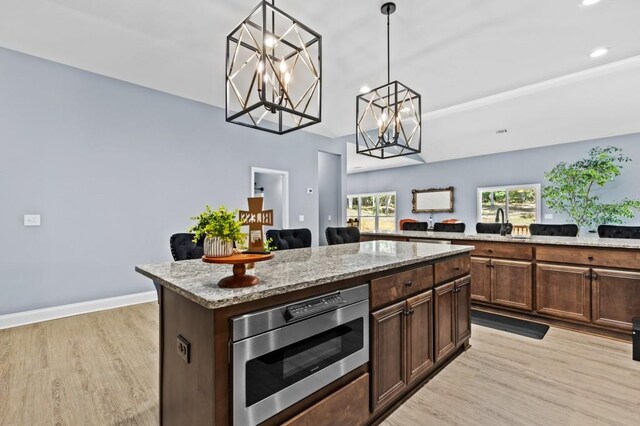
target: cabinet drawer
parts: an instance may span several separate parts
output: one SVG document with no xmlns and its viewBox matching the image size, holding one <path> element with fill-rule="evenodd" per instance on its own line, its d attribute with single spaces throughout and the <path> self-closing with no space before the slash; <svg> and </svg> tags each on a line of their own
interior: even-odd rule
<svg viewBox="0 0 640 426">
<path fill-rule="evenodd" d="M 433 265 L 422 267 L 403 272 L 372 280 L 370 297 L 373 309 L 402 299 L 409 295 L 430 289 L 433 285 Z"/>
<path fill-rule="evenodd" d="M 435 283 L 442 283 L 466 275 L 470 273 L 471 263 L 470 256 L 466 255 L 441 262 L 435 264 Z"/>
<path fill-rule="evenodd" d="M 632 251 L 620 250 L 602 249 L 586 247 L 561 247 L 541 246 L 536 248 L 536 256 L 537 260 L 557 263 L 566 263 L 590 266 L 599 266 L 630 269 L 640 269 L 640 251 L 636 250 Z"/>
<path fill-rule="evenodd" d="M 362 425 L 368 420 L 369 414 L 369 374 L 363 374 L 363 375 L 288 421 L 283 424 L 287 426 L 319 426 L 342 425 Z"/>
<path fill-rule="evenodd" d="M 497 243 L 475 242 L 470 242 L 471 245 L 475 246 L 475 250 L 471 253 L 473 256 L 496 257 L 512 259 L 518 259 L 529 260 L 533 259 L 533 248 L 531 245 L 522 243 Z"/>
</svg>

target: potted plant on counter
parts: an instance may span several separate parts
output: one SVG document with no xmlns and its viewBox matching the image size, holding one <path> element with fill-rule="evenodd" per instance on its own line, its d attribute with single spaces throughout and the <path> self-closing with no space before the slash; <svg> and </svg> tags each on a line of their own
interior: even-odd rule
<svg viewBox="0 0 640 426">
<path fill-rule="evenodd" d="M 204 237 L 204 254 L 208 257 L 226 257 L 233 255 L 234 242 L 241 242 L 247 237 L 241 230 L 242 222 L 238 220 L 238 211 L 229 211 L 223 205 L 216 210 L 212 210 L 207 204 L 204 211 L 197 216 L 190 218 L 197 223 L 188 231 L 195 233 L 194 242 L 201 241 Z"/>
</svg>

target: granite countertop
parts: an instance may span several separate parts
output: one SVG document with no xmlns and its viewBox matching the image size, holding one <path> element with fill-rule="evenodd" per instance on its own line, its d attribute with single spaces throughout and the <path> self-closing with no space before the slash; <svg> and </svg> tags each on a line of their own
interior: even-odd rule
<svg viewBox="0 0 640 426">
<path fill-rule="evenodd" d="M 598 247 L 607 248 L 640 249 L 640 239 L 624 239 L 600 238 L 596 235 L 592 236 L 576 237 L 534 236 L 524 238 L 515 236 L 501 236 L 498 234 L 476 234 L 422 231 L 397 231 L 395 232 L 381 232 L 377 233 L 369 232 L 364 232 L 360 235 L 371 237 L 382 236 L 387 236 L 417 239 L 434 239 L 441 240 L 501 242 L 548 245 L 571 246 Z"/>
<path fill-rule="evenodd" d="M 470 246 L 425 244 L 421 243 L 386 241 L 374 241 L 368 242 L 300 249 L 275 252 L 274 259 L 264 262 L 256 263 L 255 269 L 247 270 L 248 274 L 256 275 L 262 282 L 252 287 L 233 289 L 220 288 L 217 284 L 219 280 L 232 274 L 232 265 L 217 265 L 204 263 L 201 259 L 157 264 L 139 265 L 135 268 L 137 272 L 207 308 L 212 309 L 228 306 L 364 275 L 438 259 L 449 256 L 467 253 L 474 249 Z"/>
</svg>

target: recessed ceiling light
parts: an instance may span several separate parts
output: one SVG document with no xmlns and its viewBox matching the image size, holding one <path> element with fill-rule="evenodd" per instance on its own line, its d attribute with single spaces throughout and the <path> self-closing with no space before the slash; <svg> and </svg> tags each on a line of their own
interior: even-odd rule
<svg viewBox="0 0 640 426">
<path fill-rule="evenodd" d="M 602 0 L 582 0 L 582 6 L 586 6 L 587 7 L 592 6 L 600 2 Z"/>
<path fill-rule="evenodd" d="M 609 50 L 609 49 L 605 47 L 601 47 L 594 50 L 590 53 L 590 57 L 592 58 L 596 58 L 601 57 L 607 54 Z"/>
<path fill-rule="evenodd" d="M 371 88 L 369 86 L 365 85 L 360 88 L 360 93 L 366 93 L 371 91 Z"/>
</svg>

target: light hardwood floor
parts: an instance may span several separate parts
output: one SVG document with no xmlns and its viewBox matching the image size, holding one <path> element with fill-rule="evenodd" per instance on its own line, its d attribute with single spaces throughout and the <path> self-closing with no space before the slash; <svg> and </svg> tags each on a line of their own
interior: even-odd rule
<svg viewBox="0 0 640 426">
<path fill-rule="evenodd" d="M 459 357 L 387 419 L 383 426 L 446 425 L 581 425 L 601 424 L 636 425 L 640 423 L 640 363 L 631 361 L 631 348 L 628 343 L 552 328 L 542 342 L 481 327 L 473 327 L 472 348 Z M 157 304 L 150 303 L 0 331 L 0 425 L 158 425 L 158 346 Z"/>
<path fill-rule="evenodd" d="M 0 425 L 23 426 L 56 425 L 82 426 L 97 425 L 155 425 L 159 424 L 158 407 L 158 308 L 155 302 L 57 320 L 0 331 Z"/>
</svg>

